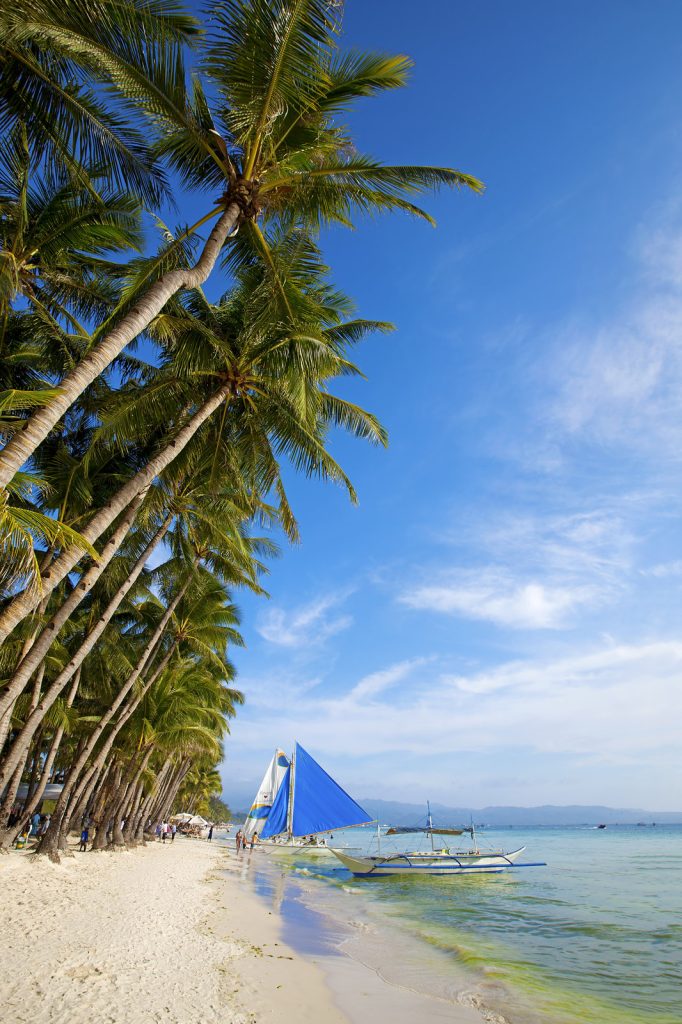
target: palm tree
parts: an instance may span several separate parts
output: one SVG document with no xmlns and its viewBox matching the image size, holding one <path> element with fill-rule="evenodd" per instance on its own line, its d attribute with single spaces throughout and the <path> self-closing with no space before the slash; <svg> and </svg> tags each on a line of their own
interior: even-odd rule
<svg viewBox="0 0 682 1024">
<path fill-rule="evenodd" d="M 167 323 L 167 362 L 148 389 L 132 386 L 132 398 L 125 390 L 109 403 L 110 409 L 96 437 L 109 444 L 122 436 L 133 440 L 159 437 L 159 448 L 140 470 L 113 494 L 80 531 L 84 540 L 92 545 L 146 488 L 182 454 L 182 471 L 191 474 L 191 465 L 200 461 L 207 446 L 218 455 L 227 446 L 221 470 L 233 480 L 249 470 L 249 490 L 256 495 L 278 494 L 281 519 L 295 529 L 279 474 L 279 458 L 284 455 L 299 469 L 342 483 L 354 499 L 352 484 L 325 448 L 326 431 L 332 423 L 376 443 L 386 443 L 386 435 L 377 420 L 365 411 L 330 394 L 327 389 L 331 377 L 360 372 L 345 356 L 346 350 L 370 330 L 385 330 L 391 326 L 370 320 L 342 323 L 342 314 L 349 309 L 349 302 L 319 279 L 324 269 L 315 246 L 298 232 L 268 238 L 271 262 L 240 266 L 240 285 L 217 307 L 210 306 L 203 297 L 189 298 L 171 328 Z M 24 589 L 0 613 L 0 642 L 38 605 L 37 594 Z M 42 593 L 48 593 L 65 579 L 80 559 L 80 551 L 67 547 L 41 573 Z M 211 416 L 222 406 L 225 410 L 218 427 L 218 441 L 211 433 Z M 175 432 L 169 424 L 169 401 L 176 405 L 180 419 Z"/>
<path fill-rule="evenodd" d="M 15 0 L 0 7 L 0 124 L 10 133 L 22 124 L 28 145 L 39 161 L 68 171 L 88 187 L 88 166 L 106 167 L 114 182 L 153 205 L 168 187 L 150 146 L 159 105 L 168 103 L 167 98 L 183 94 L 185 73 L 181 46 L 194 38 L 200 27 L 174 0 L 161 4 L 148 0 L 68 0 Z"/>
<path fill-rule="evenodd" d="M 6 486 L 85 388 L 149 325 L 178 291 L 200 287 L 213 269 L 228 238 L 241 226 L 250 246 L 268 263 L 271 254 L 267 239 L 258 223 L 302 224 L 312 229 L 329 222 L 348 224 L 353 211 L 404 210 L 429 219 L 412 201 L 413 197 L 442 185 L 482 189 L 479 180 L 450 168 L 409 166 L 388 167 L 355 152 L 350 135 L 340 120 L 354 100 L 404 85 L 411 62 L 404 57 L 338 52 L 338 17 L 326 0 L 228 0 L 212 9 L 213 35 L 203 53 L 201 71 L 216 99 L 213 111 L 199 77 L 195 77 L 191 95 L 180 100 L 177 90 L 171 94 L 173 102 L 159 103 L 156 115 L 165 127 L 157 151 L 179 173 L 188 187 L 212 192 L 213 200 L 205 215 L 188 230 L 195 233 L 203 224 L 216 220 L 195 266 L 164 270 L 162 261 L 155 279 L 148 274 L 136 300 L 128 299 L 124 310 L 60 384 L 59 392 L 33 413 L 22 431 L 13 435 L 0 456 L 0 486 Z"/>
<path fill-rule="evenodd" d="M 152 600 L 148 608 L 141 608 L 145 615 L 153 614 L 149 624 L 137 640 L 133 637 L 133 650 L 143 643 L 144 648 L 133 670 L 114 694 L 105 698 L 104 709 L 75 759 L 54 811 L 50 828 L 39 851 L 56 858 L 60 835 L 64 839 L 76 809 L 89 801 L 104 773 L 111 769 L 110 753 L 120 734 L 147 695 L 152 692 L 177 657 L 193 661 L 193 675 L 218 673 L 222 678 L 231 679 L 235 672 L 226 657 L 227 643 L 241 643 L 241 637 L 234 627 L 237 618 L 236 611 L 226 598 L 225 590 L 205 572 L 195 567 L 189 576 L 186 568 L 175 574 L 166 598 Z M 227 691 L 232 707 L 242 699 L 236 691 Z M 142 688 L 133 693 L 134 685 L 144 672 L 145 678 Z M 159 654 L 161 659 L 151 668 Z"/>
<path fill-rule="evenodd" d="M 67 174 L 38 167 L 32 167 L 25 126 L 21 125 L 3 141 L 0 157 L 0 329 L 3 329 L 10 303 L 19 295 L 49 321 L 64 319 L 80 336 L 82 352 L 73 354 L 83 356 L 89 336 L 80 321 L 104 316 L 115 303 L 117 297 L 106 277 L 113 254 L 141 250 L 142 238 L 139 200 L 131 193 L 112 189 L 103 170 L 88 170 L 90 184 L 88 189 Z M 67 367 L 54 367 L 63 372 Z"/>
</svg>

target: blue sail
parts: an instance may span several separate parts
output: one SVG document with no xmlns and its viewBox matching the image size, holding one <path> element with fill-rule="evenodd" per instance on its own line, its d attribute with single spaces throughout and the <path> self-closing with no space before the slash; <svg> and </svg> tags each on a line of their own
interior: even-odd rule
<svg viewBox="0 0 682 1024">
<path fill-rule="evenodd" d="M 371 818 L 319 765 L 297 742 L 296 747 L 292 834 L 297 837 L 371 822 Z"/>
<path fill-rule="evenodd" d="M 291 767 L 288 766 L 281 782 L 274 801 L 270 809 L 265 823 L 260 834 L 260 838 L 264 839 L 273 837 L 287 830 L 288 809 Z"/>
</svg>

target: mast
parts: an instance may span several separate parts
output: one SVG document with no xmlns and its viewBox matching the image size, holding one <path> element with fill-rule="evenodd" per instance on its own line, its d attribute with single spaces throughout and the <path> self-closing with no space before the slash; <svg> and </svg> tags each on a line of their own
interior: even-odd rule
<svg viewBox="0 0 682 1024">
<path fill-rule="evenodd" d="M 432 851 L 435 850 L 433 834 L 432 827 L 432 817 L 430 809 L 430 803 L 431 802 L 427 801 L 427 823 L 429 831 L 431 841 Z"/>
<path fill-rule="evenodd" d="M 290 765 L 289 790 L 289 796 L 287 810 L 287 838 L 290 843 L 293 838 L 293 814 L 294 804 L 295 782 L 295 749 L 292 755 Z"/>
</svg>

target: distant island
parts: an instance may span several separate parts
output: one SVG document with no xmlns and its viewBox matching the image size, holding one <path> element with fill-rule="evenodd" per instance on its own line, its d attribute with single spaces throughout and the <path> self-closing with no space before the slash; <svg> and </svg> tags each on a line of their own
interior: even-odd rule
<svg viewBox="0 0 682 1024">
<path fill-rule="evenodd" d="M 656 811 L 629 808 L 621 809 L 598 805 L 546 805 L 531 807 L 509 806 L 490 806 L 482 808 L 452 807 L 438 803 L 430 802 L 434 823 L 466 824 L 472 819 L 477 826 L 487 825 L 493 827 L 556 826 L 614 824 L 629 825 L 682 825 L 682 811 Z M 369 797 L 358 801 L 372 816 L 383 824 L 410 825 L 418 823 L 424 819 L 426 814 L 426 804 L 406 803 L 395 801 L 386 801 Z M 248 815 L 248 809 L 232 811 L 232 821 L 242 821 Z"/>
<path fill-rule="evenodd" d="M 614 808 L 598 805 L 570 805 L 566 806 L 546 805 L 531 807 L 507 806 L 490 806 L 482 808 L 451 807 L 432 801 L 431 812 L 435 823 L 467 823 L 473 818 L 475 824 L 502 827 L 582 825 L 612 824 L 649 825 L 682 824 L 682 811 L 656 811 L 627 808 Z M 381 822 L 403 825 L 412 824 L 424 818 L 426 811 L 425 805 L 365 798 L 358 801 L 370 814 Z"/>
</svg>

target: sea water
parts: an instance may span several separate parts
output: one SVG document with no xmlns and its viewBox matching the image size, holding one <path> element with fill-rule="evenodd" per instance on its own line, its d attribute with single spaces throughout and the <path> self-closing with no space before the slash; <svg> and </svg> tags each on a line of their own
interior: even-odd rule
<svg viewBox="0 0 682 1024">
<path fill-rule="evenodd" d="M 355 878 L 332 858 L 314 859 L 261 854 L 253 859 L 253 876 L 262 894 L 277 903 L 291 926 L 284 939 L 304 951 L 306 943 L 330 943 L 380 972 L 387 980 L 444 1000 L 473 1002 L 513 1024 L 675 1024 L 682 1023 L 682 827 L 609 826 L 606 830 L 579 828 L 487 830 L 479 835 L 479 847 L 511 850 L 526 845 L 523 861 L 547 861 L 547 867 L 521 868 L 498 875 Z M 370 830 L 350 830 L 335 835 L 335 844 L 370 848 Z M 413 836 L 402 836 L 399 848 L 429 848 Z M 296 904 L 308 914 L 286 913 Z"/>
</svg>

